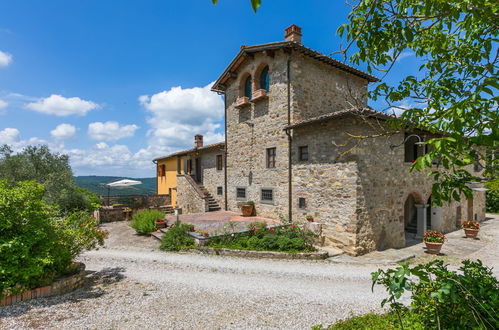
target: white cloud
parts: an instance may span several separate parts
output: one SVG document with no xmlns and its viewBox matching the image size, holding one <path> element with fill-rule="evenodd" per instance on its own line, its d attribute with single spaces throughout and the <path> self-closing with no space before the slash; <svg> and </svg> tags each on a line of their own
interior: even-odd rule
<svg viewBox="0 0 499 330">
<path fill-rule="evenodd" d="M 145 109 L 149 111 L 151 115 L 147 121 L 151 128 L 148 133 L 150 137 L 149 146 L 147 149 L 143 149 L 143 154 L 147 153 L 151 153 L 157 156 L 176 150 L 193 147 L 193 138 L 195 134 L 203 134 L 204 138 L 205 144 L 219 142 L 223 140 L 223 134 L 219 133 L 224 113 L 224 104 L 222 98 L 215 93 L 210 91 L 211 83 L 204 87 L 185 88 L 179 87 L 174 87 L 167 91 L 163 91 L 159 93 L 151 95 L 144 95 L 139 97 L 139 101 Z"/>
<path fill-rule="evenodd" d="M 398 57 L 396 61 L 397 62 L 398 62 L 407 57 L 413 56 L 415 54 L 409 51 L 402 51 Z"/>
<path fill-rule="evenodd" d="M 20 137 L 20 132 L 18 129 L 14 128 L 4 128 L 6 129 L 0 131 L 0 145 L 6 144 L 10 145 L 18 142 Z"/>
<path fill-rule="evenodd" d="M 95 140 L 106 141 L 115 141 L 126 137 L 130 137 L 134 135 L 139 126 L 135 125 L 125 125 L 121 126 L 118 122 L 112 121 L 105 122 L 98 122 L 90 123 L 88 127 L 88 133 L 89 137 Z"/>
<path fill-rule="evenodd" d="M 64 123 L 59 125 L 53 130 L 50 133 L 54 139 L 59 140 L 65 140 L 74 138 L 76 132 L 76 128 L 75 126 L 68 124 Z"/>
<path fill-rule="evenodd" d="M 9 65 L 12 61 L 13 58 L 11 54 L 1 51 L 0 52 L 0 67 L 5 67 Z"/>
<path fill-rule="evenodd" d="M 5 108 L 9 105 L 8 104 L 6 101 L 0 99 L 0 115 L 4 114 L 6 112 Z"/>
<path fill-rule="evenodd" d="M 75 97 L 67 98 L 60 95 L 54 94 L 48 97 L 38 100 L 39 101 L 29 103 L 24 106 L 27 108 L 41 113 L 59 116 L 65 116 L 76 115 L 83 116 L 88 112 L 99 107 L 99 105 L 93 102 L 80 99 L 79 97 Z"/>
</svg>

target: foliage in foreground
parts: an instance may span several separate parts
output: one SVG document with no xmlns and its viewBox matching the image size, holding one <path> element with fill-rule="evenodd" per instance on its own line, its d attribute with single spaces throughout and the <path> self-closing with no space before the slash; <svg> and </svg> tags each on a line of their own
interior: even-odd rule
<svg viewBox="0 0 499 330">
<path fill-rule="evenodd" d="M 43 199 L 45 192 L 44 186 L 34 182 L 22 182 L 14 184 L 2 179 L 0 186 L 0 297 L 51 283 L 57 277 L 66 273 L 74 258 L 85 249 L 90 249 L 102 244 L 108 233 L 97 228 L 97 220 L 89 216 L 84 212 L 78 212 L 62 218 Z"/>
<path fill-rule="evenodd" d="M 48 146 L 29 146 L 15 155 L 11 148 L 6 145 L 0 147 L 0 179 L 5 179 L 11 182 L 29 181 L 32 180 L 42 184 L 45 188 L 45 192 L 43 198 L 47 203 L 57 207 L 64 215 L 75 211 L 82 210 L 91 211 L 97 208 L 100 201 L 98 197 L 86 189 L 77 187 L 75 183 L 68 156 L 50 152 Z"/>
<path fill-rule="evenodd" d="M 405 291 L 411 293 L 410 311 L 417 314 L 420 322 L 428 329 L 469 329 L 473 328 L 488 329 L 499 329 L 499 318 L 497 314 L 499 307 L 499 282 L 494 276 L 490 269 L 484 266 L 480 260 L 476 261 L 465 260 L 458 272 L 449 270 L 442 260 L 434 260 L 428 263 L 410 267 L 408 263 L 403 264 L 396 269 L 380 270 L 372 274 L 373 285 L 378 284 L 384 285 L 390 296 L 382 301 L 382 306 L 389 303 L 394 313 L 402 320 L 402 312 L 406 308 L 398 301 Z"/>
<path fill-rule="evenodd" d="M 326 328 L 321 325 L 313 326 L 311 330 L 321 330 L 325 329 L 332 330 L 351 330 L 368 329 L 372 330 L 393 329 L 403 329 L 420 330 L 425 329 L 421 322 L 420 322 L 417 314 L 409 311 L 403 311 L 401 314 L 402 326 L 400 326 L 398 315 L 393 312 L 382 314 L 370 313 L 349 318 L 345 320 L 341 320 Z"/>
<path fill-rule="evenodd" d="M 280 226 L 271 228 L 267 228 L 266 223 L 253 223 L 248 226 L 249 232 L 237 234 L 228 234 L 211 238 L 209 245 L 210 247 L 243 250 L 271 251 L 288 252 L 292 253 L 299 252 L 311 252 L 316 250 L 312 245 L 313 239 L 313 235 L 309 232 L 296 225 L 284 226 Z"/>
<path fill-rule="evenodd" d="M 175 225 L 170 228 L 163 236 L 161 240 L 160 248 L 165 251 L 179 251 L 183 249 L 195 248 L 194 240 L 189 234 L 190 224 L 184 223 L 177 221 Z"/>
<path fill-rule="evenodd" d="M 156 231 L 156 226 L 155 221 L 160 218 L 164 218 L 165 213 L 158 210 L 142 210 L 133 214 L 130 225 L 134 229 L 135 229 L 138 234 L 145 235 L 149 234 L 152 232 Z"/>
</svg>

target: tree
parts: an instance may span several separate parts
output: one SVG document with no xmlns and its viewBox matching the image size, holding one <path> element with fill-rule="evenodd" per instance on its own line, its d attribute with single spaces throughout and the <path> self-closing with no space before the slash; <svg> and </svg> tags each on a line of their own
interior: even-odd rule
<svg viewBox="0 0 499 330">
<path fill-rule="evenodd" d="M 426 142 L 431 152 L 418 158 L 411 169 L 419 170 L 430 169 L 429 174 L 436 180 L 433 189 L 433 199 L 437 204 L 454 199 L 459 200 L 462 193 L 471 198 L 471 191 L 466 185 L 471 181 L 480 181 L 485 179 L 474 175 L 465 167 L 478 162 L 484 167 L 488 154 L 498 150 L 498 93 L 499 85 L 497 76 L 499 55 L 498 38 L 499 12 L 499 2 L 492 0 L 356 0 L 350 3 L 349 22 L 339 27 L 337 33 L 346 39 L 346 46 L 333 54 L 339 54 L 356 65 L 365 63 L 369 72 L 379 71 L 385 75 L 397 65 L 397 60 L 403 52 L 412 52 L 422 63 L 417 73 L 404 78 L 397 84 L 392 86 L 381 82 L 368 94 L 373 100 L 384 99 L 388 108 L 398 107 L 404 111 L 399 120 L 391 122 L 394 128 L 409 130 L 421 129 L 439 134 Z M 403 108 L 398 104 L 404 100 L 412 105 L 408 108 Z M 250 0 L 255 11 L 262 1 Z M 439 159 L 439 167 L 433 167 L 431 162 Z M 495 158 L 490 168 L 498 167 Z M 489 173 L 487 177 L 496 176 Z"/>
<path fill-rule="evenodd" d="M 11 182 L 31 181 L 35 181 L 43 185 L 45 188 L 44 200 L 50 204 L 59 206 L 60 210 L 64 212 L 79 210 L 91 210 L 98 201 L 98 197 L 87 190 L 76 186 L 74 180 L 68 156 L 55 153 L 51 153 L 47 146 L 28 146 L 16 155 L 9 146 L 5 145 L 0 148 L 0 179 L 5 179 Z"/>
</svg>

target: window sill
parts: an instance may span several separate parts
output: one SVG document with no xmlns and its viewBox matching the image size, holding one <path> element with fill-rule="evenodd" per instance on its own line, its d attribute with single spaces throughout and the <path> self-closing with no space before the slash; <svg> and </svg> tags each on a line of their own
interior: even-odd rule
<svg viewBox="0 0 499 330">
<path fill-rule="evenodd" d="M 267 93 L 268 92 L 264 89 L 258 89 L 260 90 L 256 90 L 252 95 L 252 97 L 251 102 L 253 102 L 254 103 L 264 99 L 268 98 Z"/>
<path fill-rule="evenodd" d="M 271 205 L 275 205 L 275 202 L 273 201 L 265 201 L 261 200 L 260 203 L 262 204 Z"/>
<path fill-rule="evenodd" d="M 249 98 L 245 96 L 243 97 L 238 97 L 236 101 L 235 107 L 238 108 L 242 108 L 247 106 L 251 104 Z"/>
</svg>

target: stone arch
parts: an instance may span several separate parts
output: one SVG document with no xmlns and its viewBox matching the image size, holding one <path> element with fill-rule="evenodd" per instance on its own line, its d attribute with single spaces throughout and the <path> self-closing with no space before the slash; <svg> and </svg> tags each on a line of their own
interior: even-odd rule
<svg viewBox="0 0 499 330">
<path fill-rule="evenodd" d="M 422 193 L 416 190 L 411 190 L 404 195 L 404 203 L 411 194 L 417 204 L 423 204 L 428 200 L 423 197 L 426 196 Z"/>
<path fill-rule="evenodd" d="M 261 83 L 260 85 L 261 79 L 261 77 L 260 77 L 262 73 L 265 68 L 268 68 L 268 73 L 269 79 L 270 81 L 270 65 L 266 62 L 261 62 L 256 68 L 254 72 L 253 73 L 253 90 L 256 90 L 261 89 Z"/>
<path fill-rule="evenodd" d="M 250 73 L 248 72 L 246 72 L 242 74 L 241 73 L 239 83 L 238 96 L 241 97 L 248 96 L 246 95 L 245 94 L 245 88 L 248 77 L 252 80 L 252 86 L 254 83 L 254 79 Z M 251 96 L 249 96 L 249 99 L 251 99 Z"/>
</svg>

